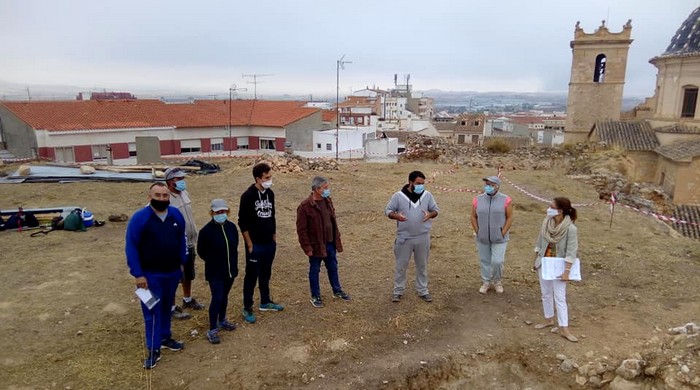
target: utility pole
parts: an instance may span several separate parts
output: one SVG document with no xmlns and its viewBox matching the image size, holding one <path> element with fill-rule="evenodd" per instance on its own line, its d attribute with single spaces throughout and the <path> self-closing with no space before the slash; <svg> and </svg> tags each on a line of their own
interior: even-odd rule
<svg viewBox="0 0 700 390">
<path fill-rule="evenodd" d="M 274 74 L 243 74 L 242 77 L 245 78 L 251 78 L 254 80 L 252 81 L 247 81 L 246 83 L 255 85 L 254 86 L 254 100 L 257 100 L 257 84 L 263 82 L 256 80 L 260 77 L 274 76 L 272 75 Z"/>
<path fill-rule="evenodd" d="M 344 61 L 345 54 L 337 61 L 336 94 L 336 153 L 336 161 L 340 160 L 339 159 L 339 148 L 338 150 L 339 142 L 339 116 L 340 112 L 339 105 L 339 73 L 340 69 L 345 69 L 343 64 L 349 63 L 353 63 L 349 61 Z"/>
<path fill-rule="evenodd" d="M 247 91 L 247 88 L 237 88 L 236 84 L 232 84 L 229 90 L 229 115 L 228 126 L 229 148 L 229 156 L 233 155 L 232 154 L 232 99 L 234 91 Z"/>
</svg>

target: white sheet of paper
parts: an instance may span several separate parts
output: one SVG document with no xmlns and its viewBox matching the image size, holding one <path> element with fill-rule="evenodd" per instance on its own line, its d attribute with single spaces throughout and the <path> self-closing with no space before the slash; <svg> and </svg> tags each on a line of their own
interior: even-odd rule
<svg viewBox="0 0 700 390">
<path fill-rule="evenodd" d="M 137 288 L 135 293 L 147 308 L 150 310 L 161 300 L 154 296 L 149 289 Z"/>
<path fill-rule="evenodd" d="M 559 276 L 561 276 L 565 269 L 565 259 L 557 257 L 543 257 L 541 262 L 542 270 L 542 280 L 559 280 Z M 569 274 L 569 279 L 573 281 L 580 281 L 581 279 L 580 261 L 577 258 L 572 265 Z"/>
</svg>

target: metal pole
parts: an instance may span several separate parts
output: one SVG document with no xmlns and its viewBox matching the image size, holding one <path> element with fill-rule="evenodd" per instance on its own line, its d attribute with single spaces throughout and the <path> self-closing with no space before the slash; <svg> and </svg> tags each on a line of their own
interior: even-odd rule
<svg viewBox="0 0 700 390">
<path fill-rule="evenodd" d="M 338 151 L 339 143 L 339 116 L 340 112 L 339 107 L 339 76 L 340 64 L 341 60 L 337 60 L 337 75 L 336 80 L 337 78 L 336 89 L 336 112 L 337 116 L 336 125 L 336 161 L 340 160 L 339 159 L 339 149 Z"/>
<path fill-rule="evenodd" d="M 233 89 L 229 88 L 230 95 L 229 96 L 229 119 L 228 123 L 229 143 L 229 156 L 232 156 L 232 131 L 231 127 L 232 119 L 232 95 Z"/>
</svg>

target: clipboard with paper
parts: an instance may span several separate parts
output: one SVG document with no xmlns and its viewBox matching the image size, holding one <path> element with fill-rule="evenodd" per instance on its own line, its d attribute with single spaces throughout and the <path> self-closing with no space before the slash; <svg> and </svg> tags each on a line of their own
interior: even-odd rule
<svg viewBox="0 0 700 390">
<path fill-rule="evenodd" d="M 542 272 L 542 280 L 560 280 L 559 278 L 565 270 L 565 265 L 566 263 L 564 258 L 556 257 L 543 257 L 541 262 Z M 577 258 L 572 264 L 569 273 L 569 280 L 574 281 L 581 281 L 580 260 Z"/>
</svg>

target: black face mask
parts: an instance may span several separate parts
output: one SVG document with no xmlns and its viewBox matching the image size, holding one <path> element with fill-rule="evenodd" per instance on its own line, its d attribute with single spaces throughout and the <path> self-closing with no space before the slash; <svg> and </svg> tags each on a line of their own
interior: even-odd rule
<svg viewBox="0 0 700 390">
<path fill-rule="evenodd" d="M 154 199 L 151 199 L 150 203 L 153 208 L 158 211 L 161 212 L 166 210 L 170 203 L 168 199 L 168 201 L 162 201 Z"/>
</svg>

